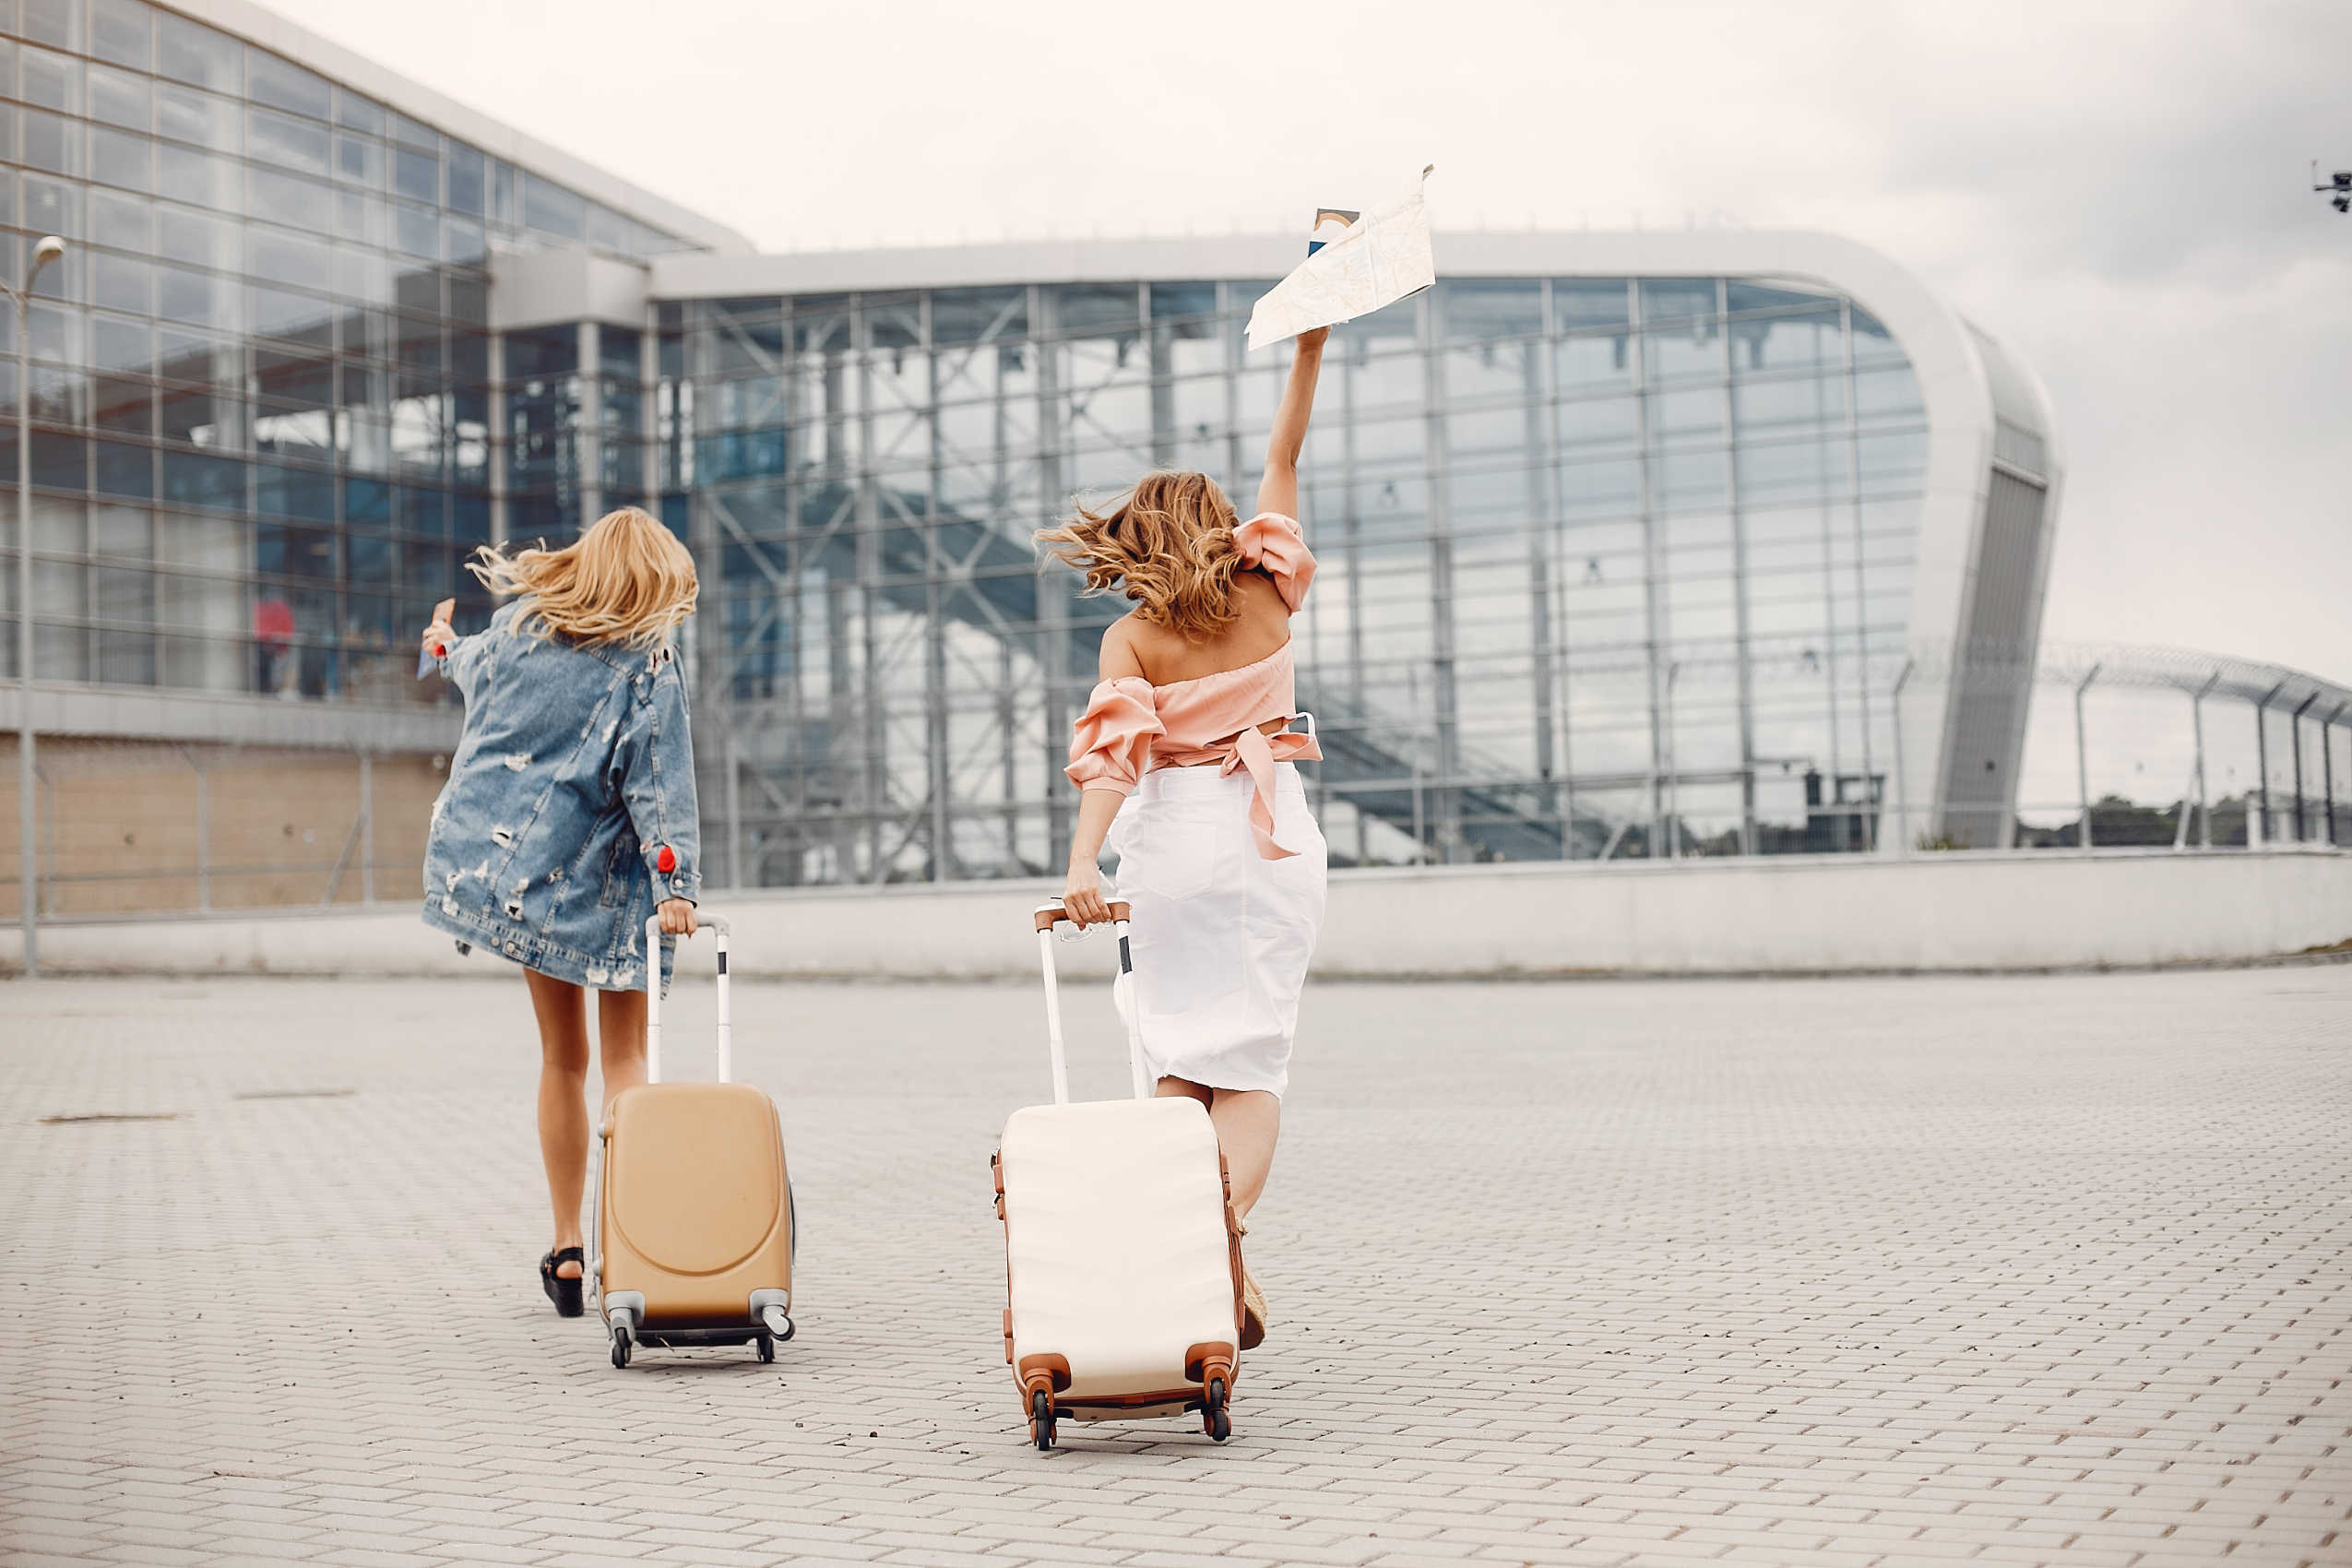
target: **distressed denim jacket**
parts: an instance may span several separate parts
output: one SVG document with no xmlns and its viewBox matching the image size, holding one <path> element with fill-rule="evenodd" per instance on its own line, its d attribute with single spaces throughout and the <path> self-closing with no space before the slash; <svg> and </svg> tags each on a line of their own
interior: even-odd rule
<svg viewBox="0 0 2352 1568">
<path fill-rule="evenodd" d="M 699 897 L 699 830 L 686 690 L 674 654 L 532 636 L 526 600 L 502 607 L 482 634 L 456 639 L 439 663 L 467 704 L 465 728 L 434 812 L 424 861 L 425 922 L 559 980 L 600 989 L 626 990 L 644 984 L 644 925 L 659 900 Z M 661 957 L 665 988 L 672 942 L 663 941 Z"/>
</svg>

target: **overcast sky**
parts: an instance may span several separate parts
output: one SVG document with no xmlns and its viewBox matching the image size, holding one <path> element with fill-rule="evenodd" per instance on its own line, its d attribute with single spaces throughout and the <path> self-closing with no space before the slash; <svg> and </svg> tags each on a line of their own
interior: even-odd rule
<svg viewBox="0 0 2352 1568">
<path fill-rule="evenodd" d="M 267 0 L 313 30 L 742 232 L 772 251 L 1069 235 L 1292 231 L 1317 201 L 1384 196 L 1425 161 L 1442 272 L 1444 230 L 1738 224 L 1827 230 L 1865 242 L 1906 264 L 2039 370 L 2054 397 L 2069 463 L 2045 636 L 2195 646 L 2352 676 L 2352 222 L 2309 191 L 2310 160 L 2352 169 L 2352 5 L 2155 0 L 1882 0 L 1744 4 L 1207 0 L 1106 6 L 1099 0 Z"/>
</svg>

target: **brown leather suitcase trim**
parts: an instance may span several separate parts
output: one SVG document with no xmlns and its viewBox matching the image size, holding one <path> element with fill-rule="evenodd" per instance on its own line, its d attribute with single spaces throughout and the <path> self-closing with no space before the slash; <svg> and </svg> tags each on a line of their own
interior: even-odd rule
<svg viewBox="0 0 2352 1568">
<path fill-rule="evenodd" d="M 1229 1393 L 1232 1387 L 1238 1364 L 1238 1352 L 1234 1344 L 1221 1341 L 1195 1344 L 1186 1350 L 1184 1365 L 1187 1379 L 1204 1384 L 1212 1375 L 1225 1378 Z"/>
<path fill-rule="evenodd" d="M 1016 1375 L 1025 1390 L 1049 1386 L 1051 1393 L 1060 1394 L 1071 1385 L 1073 1376 L 1067 1359 L 1059 1353 L 1037 1353 L 1021 1359 L 1016 1369 Z"/>
</svg>

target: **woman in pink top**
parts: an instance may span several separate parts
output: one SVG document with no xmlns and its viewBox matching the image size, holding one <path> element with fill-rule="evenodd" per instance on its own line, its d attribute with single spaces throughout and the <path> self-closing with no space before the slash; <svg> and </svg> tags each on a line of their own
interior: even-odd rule
<svg viewBox="0 0 2352 1568">
<path fill-rule="evenodd" d="M 1301 335 L 1271 434 L 1256 515 L 1243 523 L 1214 481 L 1197 472 L 1151 472 L 1120 505 L 1099 515 L 1080 506 L 1070 523 L 1039 535 L 1056 557 L 1084 572 L 1089 591 L 1122 591 L 1136 607 L 1103 635 L 1099 683 L 1075 728 L 1067 774 L 1083 790 L 1063 904 L 1081 925 L 1110 918 L 1097 860 L 1106 844 L 1119 855 L 1119 888 L 1133 909 L 1134 990 L 1145 1053 L 1161 1095 L 1190 1095 L 1207 1106 L 1229 1167 L 1234 1207 L 1243 1220 L 1262 1193 L 1274 1155 L 1301 992 L 1324 914 L 1327 853 L 1294 764 L 1320 757 L 1311 730 L 1299 733 L 1289 628 L 1315 571 L 1297 520 L 1298 469 L 1328 329 Z M 1245 1270 L 1242 1349 L 1265 1336 L 1265 1301 Z"/>
</svg>

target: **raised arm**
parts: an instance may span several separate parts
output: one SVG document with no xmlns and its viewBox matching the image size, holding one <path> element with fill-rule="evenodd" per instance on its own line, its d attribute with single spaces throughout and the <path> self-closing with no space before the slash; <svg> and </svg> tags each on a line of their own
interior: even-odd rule
<svg viewBox="0 0 2352 1568">
<path fill-rule="evenodd" d="M 1271 512 L 1296 518 L 1298 507 L 1298 466 L 1310 421 L 1328 327 L 1301 334 L 1294 342 L 1294 357 L 1286 389 L 1274 419 L 1257 504 L 1258 512 Z"/>
</svg>

